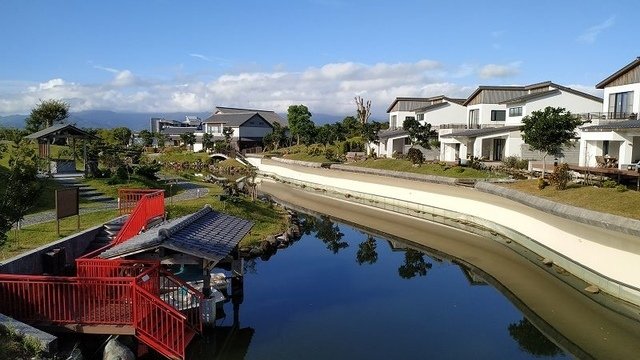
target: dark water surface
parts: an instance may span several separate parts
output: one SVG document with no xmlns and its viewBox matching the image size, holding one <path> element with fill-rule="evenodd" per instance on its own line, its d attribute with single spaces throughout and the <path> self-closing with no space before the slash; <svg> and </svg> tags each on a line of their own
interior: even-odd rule
<svg viewBox="0 0 640 360">
<path fill-rule="evenodd" d="M 244 297 L 235 314 L 236 329 L 234 325 L 234 307 L 230 301 L 224 305 L 225 318 L 218 320 L 216 330 L 203 339 L 196 340 L 190 347 L 190 359 L 512 359 L 539 358 L 567 358 L 566 354 L 540 333 L 498 290 L 488 285 L 476 274 L 454 263 L 410 249 L 403 243 L 369 235 L 347 225 L 333 222 L 328 218 L 305 217 L 308 233 L 289 248 L 280 250 L 267 261 L 258 259 L 245 263 Z"/>
</svg>

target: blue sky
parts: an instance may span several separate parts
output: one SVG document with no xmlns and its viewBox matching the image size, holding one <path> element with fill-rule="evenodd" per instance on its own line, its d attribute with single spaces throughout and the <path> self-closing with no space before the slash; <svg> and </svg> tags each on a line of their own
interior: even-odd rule
<svg viewBox="0 0 640 360">
<path fill-rule="evenodd" d="M 284 112 L 289 105 L 304 103 L 314 112 L 349 116 L 354 110 L 353 97 L 359 95 L 372 100 L 375 118 L 385 118 L 385 109 L 396 96 L 429 96 L 442 94 L 465 98 L 476 86 L 524 84 L 548 80 L 597 94 L 594 85 L 640 55 L 634 24 L 640 9 L 638 1 L 444 1 L 349 1 L 345 0 L 253 1 L 40 1 L 0 0 L 0 115 L 27 113 L 40 99 L 61 98 L 71 102 L 72 111 L 95 109 L 121 111 L 211 111 L 216 105 L 263 108 Z"/>
</svg>

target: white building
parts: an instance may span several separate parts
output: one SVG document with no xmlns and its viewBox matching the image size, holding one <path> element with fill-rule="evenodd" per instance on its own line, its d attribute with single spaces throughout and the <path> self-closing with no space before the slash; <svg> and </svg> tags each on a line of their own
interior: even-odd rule
<svg viewBox="0 0 640 360">
<path fill-rule="evenodd" d="M 432 129 L 437 130 L 443 127 L 450 127 L 462 118 L 464 118 L 466 110 L 462 104 L 465 99 L 454 99 L 442 95 L 438 96 L 425 98 L 415 98 L 397 97 L 387 110 L 389 114 L 389 129 L 379 132 L 380 143 L 378 145 L 370 144 L 370 148 L 374 150 L 378 156 L 392 157 L 393 153 L 403 154 L 412 146 L 408 137 L 408 132 L 402 129 L 402 125 L 406 119 L 412 118 L 416 119 L 423 124 L 428 123 L 432 125 Z M 431 151 L 420 148 L 425 154 L 427 158 L 437 158 L 438 154 L 433 155 Z"/>
<path fill-rule="evenodd" d="M 633 163 L 637 164 L 640 159 L 640 122 L 637 115 L 640 110 L 640 57 L 597 84 L 595 88 L 604 90 L 604 101 L 601 109 L 602 113 L 595 117 L 592 123 L 581 128 L 580 149 L 580 166 L 597 166 L 596 156 L 607 156 L 617 159 L 617 168 L 626 169 L 627 165 Z"/>
<path fill-rule="evenodd" d="M 548 107 L 562 107 L 574 114 L 586 114 L 597 112 L 602 105 L 602 99 L 598 97 L 547 81 L 526 86 L 494 87 L 479 87 L 466 101 L 468 113 L 467 130 L 459 131 L 454 130 L 440 133 L 441 145 L 441 159 L 445 161 L 453 161 L 457 158 L 468 158 L 472 156 L 483 159 L 494 161 L 501 161 L 504 157 L 513 156 L 528 159 L 539 159 L 540 154 L 531 151 L 522 139 L 520 128 L 524 117 Z M 579 148 L 566 148 L 563 155 L 565 162 L 577 163 Z"/>
<path fill-rule="evenodd" d="M 196 133 L 197 142 L 194 146 L 194 151 L 201 151 L 203 148 L 203 134 L 207 133 L 213 136 L 213 140 L 224 140 L 223 129 L 226 127 L 232 128 L 233 132 L 231 139 L 231 143 L 237 150 L 241 150 L 252 147 L 261 146 L 264 136 L 272 132 L 273 128 L 272 122 L 278 122 L 284 125 L 284 120 L 273 111 L 233 108 L 217 107 L 213 115 L 202 122 L 202 131 Z"/>
</svg>

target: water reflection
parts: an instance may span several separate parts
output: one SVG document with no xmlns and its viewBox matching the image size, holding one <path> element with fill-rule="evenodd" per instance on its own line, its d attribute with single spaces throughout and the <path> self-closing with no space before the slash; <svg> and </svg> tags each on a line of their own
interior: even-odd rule
<svg viewBox="0 0 640 360">
<path fill-rule="evenodd" d="M 428 269 L 432 269 L 432 264 L 425 261 L 423 253 L 416 250 L 410 249 L 406 249 L 404 256 L 404 262 L 398 269 L 398 274 L 404 279 L 410 279 L 417 276 L 426 276 Z"/>
<path fill-rule="evenodd" d="M 517 341 L 521 350 L 538 357 L 553 357 L 562 353 L 562 350 L 541 333 L 536 327 L 532 325 L 530 321 L 523 317 L 519 322 L 509 324 L 508 329 L 509 333 L 513 339 Z"/>
<path fill-rule="evenodd" d="M 358 250 L 356 254 L 356 260 L 359 265 L 368 264 L 374 264 L 378 258 L 378 254 L 376 250 L 377 244 L 375 238 L 371 235 L 367 234 L 367 239 L 358 245 Z"/>
</svg>

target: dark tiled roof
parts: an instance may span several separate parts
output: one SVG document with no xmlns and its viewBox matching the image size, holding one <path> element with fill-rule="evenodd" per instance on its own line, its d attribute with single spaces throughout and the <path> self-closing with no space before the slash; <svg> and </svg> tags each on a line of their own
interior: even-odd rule
<svg viewBox="0 0 640 360">
<path fill-rule="evenodd" d="M 440 136 L 444 138 L 459 137 L 476 137 L 494 134 L 509 132 L 521 129 L 521 125 L 516 125 L 514 126 L 507 126 L 491 128 L 471 129 L 454 132 L 447 134 Z"/>
<path fill-rule="evenodd" d="M 49 136 L 67 135 L 75 137 L 79 137 L 89 139 L 96 139 L 96 137 L 70 124 L 56 124 L 52 126 L 26 136 L 26 138 L 31 139 L 45 138 Z"/>
<path fill-rule="evenodd" d="M 425 101 L 429 101 L 433 98 L 429 98 L 409 97 L 396 97 L 389 107 L 388 108 L 386 112 L 388 113 L 391 111 L 398 101 L 422 101 L 427 102 Z"/>
<path fill-rule="evenodd" d="M 210 207 L 206 207 L 193 214 L 173 220 L 158 228 L 154 228 L 150 230 L 103 252 L 99 257 L 104 258 L 112 258 L 121 257 L 140 252 L 154 249 L 160 247 L 211 261 L 217 262 L 226 257 L 249 231 L 254 224 L 250 221 L 213 211 Z"/>
<path fill-rule="evenodd" d="M 203 123 L 221 123 L 227 126 L 234 127 L 238 127 L 240 126 L 252 118 L 256 116 L 271 125 L 263 116 L 256 112 L 237 112 L 235 113 L 221 113 L 215 114 L 206 119 Z"/>
<path fill-rule="evenodd" d="M 522 86 L 480 86 L 461 104 L 465 106 L 469 103 L 478 95 L 484 90 L 512 90 L 516 91 L 520 90 L 524 90 L 526 89 Z"/>
<path fill-rule="evenodd" d="M 596 85 L 597 90 L 598 89 L 604 89 L 605 86 L 615 80 L 622 75 L 639 65 L 640 65 L 640 57 L 637 57 L 636 59 L 624 67 L 608 77 Z"/>
<path fill-rule="evenodd" d="M 381 139 L 386 139 L 399 136 L 408 135 L 408 131 L 400 128 L 399 129 L 387 130 L 383 130 L 378 133 L 378 137 Z"/>
<path fill-rule="evenodd" d="M 441 102 L 439 103 L 438 103 L 422 107 L 412 110 L 415 111 L 416 113 L 420 113 L 429 111 L 437 109 L 443 107 L 449 106 L 449 103 L 445 102 Z"/>
<path fill-rule="evenodd" d="M 626 120 L 624 121 L 620 121 L 612 122 L 607 124 L 597 125 L 584 127 L 580 130 L 587 132 L 604 131 L 618 130 L 631 129 L 640 129 L 640 120 Z"/>
<path fill-rule="evenodd" d="M 274 111 L 255 109 L 234 108 L 228 107 L 216 107 L 217 112 L 225 114 L 238 113 L 257 113 L 261 115 L 266 121 L 273 125 L 274 122 L 278 122 L 280 125 L 284 126 L 287 124 L 287 120 L 283 118 Z"/>
<path fill-rule="evenodd" d="M 522 103 L 531 100 L 552 95 L 561 94 L 560 90 L 556 89 L 552 89 L 554 90 L 551 90 L 529 94 L 513 98 L 506 101 L 501 102 L 501 104 L 505 104 Z"/>
<path fill-rule="evenodd" d="M 184 127 L 166 127 L 160 131 L 162 134 L 171 135 L 179 135 L 187 133 L 193 133 L 198 130 L 197 127 L 186 127 L 182 126 Z"/>
</svg>

